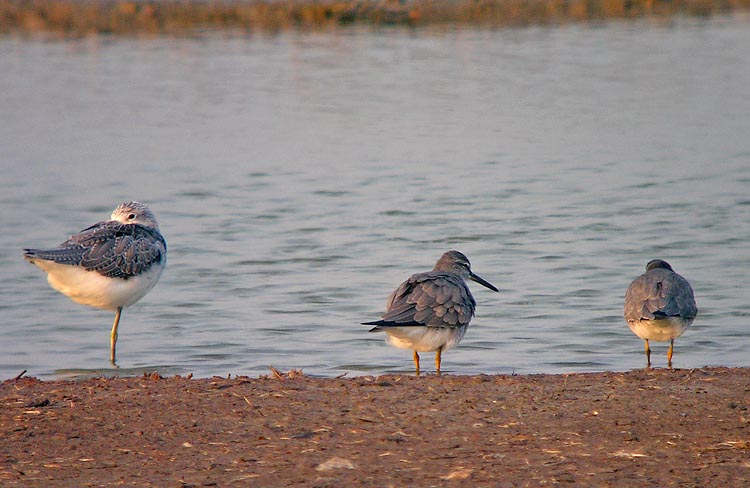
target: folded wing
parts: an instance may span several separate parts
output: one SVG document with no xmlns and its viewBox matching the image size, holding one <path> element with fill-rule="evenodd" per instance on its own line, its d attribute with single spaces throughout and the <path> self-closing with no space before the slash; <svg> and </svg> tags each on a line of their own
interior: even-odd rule
<svg viewBox="0 0 750 488">
<path fill-rule="evenodd" d="M 694 318 L 697 314 L 697 308 L 691 286 L 683 277 L 671 271 L 662 269 L 654 269 L 641 276 L 632 282 L 626 293 L 624 314 L 627 321 L 652 320 L 662 317 L 673 317 Z"/>
<path fill-rule="evenodd" d="M 429 272 L 414 275 L 400 285 L 391 295 L 387 304 L 387 310 L 382 316 L 382 320 L 366 324 L 382 327 L 403 326 L 417 326 L 456 327 L 465 325 L 469 323 L 474 314 L 476 303 L 467 286 L 461 279 L 449 273 L 437 272 Z"/>
<path fill-rule="evenodd" d="M 125 279 L 142 273 L 156 263 L 162 262 L 166 254 L 166 243 L 163 237 L 156 231 L 137 224 L 125 224 L 115 221 L 109 221 L 96 224 L 71 237 L 56 248 L 51 250 L 25 249 L 25 257 L 29 260 L 40 259 L 66 265 L 80 266 L 89 271 L 95 271 L 104 276 Z"/>
</svg>

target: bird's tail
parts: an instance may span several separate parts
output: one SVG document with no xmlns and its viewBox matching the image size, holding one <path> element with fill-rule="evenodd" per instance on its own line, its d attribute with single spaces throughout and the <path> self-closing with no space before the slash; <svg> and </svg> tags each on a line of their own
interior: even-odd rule
<svg viewBox="0 0 750 488">
<path fill-rule="evenodd" d="M 24 260 L 25 259 L 30 262 L 38 260 L 52 261 L 61 264 L 77 264 L 81 261 L 79 255 L 69 249 L 63 248 L 58 249 L 47 250 L 35 249 L 23 249 Z"/>
<path fill-rule="evenodd" d="M 369 330 L 369 332 L 376 332 L 384 330 L 391 327 L 399 327 L 420 326 L 424 326 L 426 324 L 414 321 L 401 323 L 402 322 L 397 322 L 382 320 L 375 321 L 362 323 L 362 325 L 369 325 L 376 326 Z"/>
</svg>

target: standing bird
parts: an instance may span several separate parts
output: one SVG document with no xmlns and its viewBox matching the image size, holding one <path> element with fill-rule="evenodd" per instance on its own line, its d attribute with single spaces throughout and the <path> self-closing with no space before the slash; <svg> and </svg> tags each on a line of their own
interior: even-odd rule
<svg viewBox="0 0 750 488">
<path fill-rule="evenodd" d="M 442 352 L 458 344 L 462 339 L 475 312 L 476 303 L 465 281 L 470 279 L 496 292 L 497 288 L 471 271 L 469 260 L 464 254 L 454 250 L 443 254 L 436 264 L 432 271 L 413 275 L 399 286 L 390 296 L 387 303 L 387 311 L 381 316 L 382 320 L 363 323 L 363 325 L 374 325 L 370 332 L 384 331 L 387 335 L 386 342 L 395 347 L 412 350 L 417 375 L 420 375 L 419 352 L 435 351 L 436 374 L 440 374 Z"/>
<path fill-rule="evenodd" d="M 634 280 L 628 288 L 625 297 L 624 316 L 631 330 L 639 337 L 645 341 L 645 350 L 647 357 L 647 367 L 651 368 L 649 340 L 671 342 L 667 353 L 668 367 L 672 368 L 672 360 L 674 339 L 682 335 L 692 323 L 697 314 L 697 308 L 692 288 L 687 280 L 673 271 L 672 267 L 666 261 L 655 259 L 647 264 L 645 273 Z"/>
<path fill-rule="evenodd" d="M 138 202 L 127 202 L 119 205 L 111 215 L 111 220 L 97 223 L 72 236 L 56 248 L 48 250 L 24 249 L 24 258 L 47 272 L 49 285 L 77 303 L 103 309 L 117 311 L 111 333 L 111 348 L 110 361 L 115 367 L 115 353 L 118 326 L 122 309 L 135 303 L 149 292 L 158 281 L 165 267 L 167 250 L 166 241 L 159 231 L 159 227 L 155 216 L 145 204 Z"/>
</svg>

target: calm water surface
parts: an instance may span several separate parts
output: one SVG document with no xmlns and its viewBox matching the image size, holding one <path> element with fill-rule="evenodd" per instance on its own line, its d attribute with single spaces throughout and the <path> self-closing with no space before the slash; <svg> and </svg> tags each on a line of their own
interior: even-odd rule
<svg viewBox="0 0 750 488">
<path fill-rule="evenodd" d="M 392 289 L 413 272 L 429 270 L 443 251 L 455 248 L 469 255 L 475 271 L 502 289 L 499 295 L 474 285 L 478 313 L 462 343 L 442 357 L 445 371 L 458 374 L 627 370 L 645 365 L 641 341 L 628 330 L 621 313 L 625 289 L 651 258 L 665 258 L 694 285 L 700 313 L 694 325 L 676 344 L 675 366 L 750 365 L 750 136 L 750 22 L 736 18 L 657 25 L 645 23 L 522 29 L 421 31 L 352 29 L 320 34 L 287 33 L 275 37 L 207 35 L 192 39 L 103 37 L 70 41 L 0 39 L 0 223 L 0 380 L 22 372 L 49 378 L 93 373 L 132 374 L 156 370 L 164 374 L 267 374 L 267 365 L 325 376 L 411 372 L 410 352 L 389 347 L 359 322 L 378 318 Z M 22 261 L 21 247 L 53 247 L 75 232 L 106 217 L 121 200 L 146 200 L 157 215 L 169 246 L 168 268 L 155 290 L 123 314 L 118 347 L 119 371 L 108 367 L 109 333 L 114 314 L 77 305 L 48 287 L 42 271 Z M 655 366 L 665 366 L 666 344 L 654 346 Z"/>
</svg>

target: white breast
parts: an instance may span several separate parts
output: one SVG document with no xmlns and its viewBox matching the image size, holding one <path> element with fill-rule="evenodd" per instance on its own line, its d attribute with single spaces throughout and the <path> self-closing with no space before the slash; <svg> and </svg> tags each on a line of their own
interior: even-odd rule
<svg viewBox="0 0 750 488">
<path fill-rule="evenodd" d="M 687 329 L 693 321 L 693 319 L 687 319 L 680 317 L 669 317 L 664 319 L 652 320 L 647 320 L 629 321 L 628 324 L 631 330 L 641 339 L 665 342 L 676 338 L 682 335 Z"/>
<path fill-rule="evenodd" d="M 383 329 L 387 334 L 386 342 L 390 345 L 404 349 L 415 350 L 419 352 L 424 352 L 435 351 L 442 347 L 444 351 L 453 347 L 459 343 L 463 337 L 468 326 L 458 327 L 438 327 L 416 326 L 406 326 L 404 327 L 389 327 Z"/>
<path fill-rule="evenodd" d="M 148 293 L 158 281 L 164 269 L 164 264 L 154 264 L 144 273 L 127 279 L 106 277 L 94 271 L 88 271 L 78 266 L 63 265 L 49 261 L 39 260 L 32 261 L 48 273 L 48 282 L 55 289 L 64 294 L 77 303 L 103 309 L 114 310 L 120 307 L 127 307 L 135 303 Z"/>
</svg>

